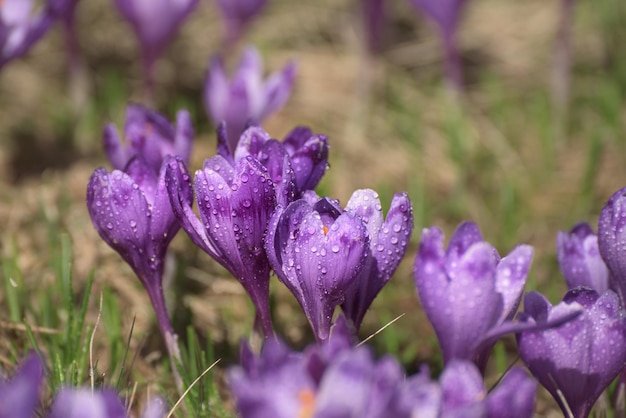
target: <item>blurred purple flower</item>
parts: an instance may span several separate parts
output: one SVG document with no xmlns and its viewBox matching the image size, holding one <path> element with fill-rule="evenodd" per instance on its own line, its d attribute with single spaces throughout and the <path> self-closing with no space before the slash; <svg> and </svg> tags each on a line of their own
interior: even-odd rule
<svg viewBox="0 0 626 418">
<path fill-rule="evenodd" d="M 103 417 L 110 418 L 128 418 L 125 408 L 117 393 L 110 389 L 101 391 L 94 392 L 90 389 L 74 389 L 66 388 L 59 391 L 53 402 L 50 413 L 47 418 L 99 418 Z"/>
<path fill-rule="evenodd" d="M 587 417 L 597 399 L 624 367 L 626 363 L 626 317 L 616 294 L 609 290 L 601 295 L 589 288 L 579 287 L 568 292 L 561 303 L 553 307 L 542 295 L 533 292 L 525 296 L 524 312 L 517 315 L 522 322 L 533 324 L 552 319 L 575 305 L 584 307 L 584 313 L 577 318 L 557 328 L 541 331 L 523 331 L 517 335 L 520 356 L 529 369 L 544 387 L 550 392 L 561 408 L 565 415 L 580 418 Z"/>
<path fill-rule="evenodd" d="M 56 10 L 52 1 L 36 9 L 33 0 L 2 0 L 0 4 L 0 68 L 10 61 L 26 53 L 30 47 L 42 37 L 54 21 L 56 17 Z"/>
<path fill-rule="evenodd" d="M 253 19 L 259 14 L 267 4 L 267 0 L 215 0 L 218 6 L 225 22 L 226 33 L 225 40 L 225 45 L 228 46 L 232 45 L 238 41 Z"/>
<path fill-rule="evenodd" d="M 150 167 L 155 173 L 159 172 L 166 156 L 180 156 L 187 164 L 190 157 L 194 133 L 189 112 L 185 110 L 178 111 L 175 130 L 162 114 L 140 105 L 132 104 L 127 107 L 124 133 L 127 143 L 123 145 L 115 125 L 111 123 L 105 127 L 103 138 L 105 151 L 110 162 L 115 169 L 124 170 L 129 161 L 139 155 Z"/>
<path fill-rule="evenodd" d="M 461 58 L 458 49 L 457 32 L 458 34 L 458 26 L 463 7 L 468 0 L 410 0 L 414 7 L 428 16 L 438 27 L 442 39 L 445 58 L 445 63 L 446 77 L 449 83 L 454 89 L 459 91 L 463 89 L 463 80 Z"/>
<path fill-rule="evenodd" d="M 167 187 L 174 212 L 192 241 L 228 270 L 242 284 L 257 309 L 255 326 L 261 326 L 266 338 L 273 334 L 269 303 L 269 288 L 270 268 L 263 246 L 263 240 L 269 219 L 276 206 L 276 200 L 274 187 L 267 171 L 256 158 L 248 157 L 241 159 L 234 168 L 222 156 L 216 156 L 205 161 L 203 168 L 195 172 L 194 187 L 200 215 L 199 220 L 192 209 L 192 200 L 186 198 L 193 195 L 190 177 L 182 159 L 170 159 L 167 170 Z"/>
<path fill-rule="evenodd" d="M 343 417 L 383 418 L 408 418 L 408 414 L 389 413 L 399 386 L 405 379 L 397 362 L 389 356 L 376 361 L 368 347 L 352 348 L 345 335 L 336 336 L 334 331 L 328 340 L 321 344 L 310 346 L 303 354 L 292 352 L 276 340 L 267 340 L 259 357 L 254 356 L 246 346 L 242 346 L 242 366 L 231 368 L 229 375 L 231 389 L 236 399 L 237 408 L 242 418 L 259 417 L 291 418 L 296 417 L 324 418 Z"/>
<path fill-rule="evenodd" d="M 234 77 L 229 81 L 225 73 L 224 65 L 221 58 L 215 57 L 211 60 L 206 77 L 204 89 L 204 102 L 207 113 L 216 126 L 222 121 L 226 122 L 225 138 L 227 138 L 228 147 L 233 153 L 236 148 L 240 137 L 249 121 L 261 122 L 267 117 L 281 108 L 288 99 L 291 92 L 296 72 L 296 66 L 293 62 L 288 64 L 281 72 L 273 74 L 264 82 L 261 58 L 256 48 L 248 47 L 244 52 Z"/>
<path fill-rule="evenodd" d="M 580 286 L 586 286 L 592 288 L 601 294 L 609 288 L 609 274 L 608 269 L 600 254 L 598 246 L 598 238 L 591 227 L 586 223 L 580 223 L 573 228 L 569 233 L 559 232 L 557 239 L 557 251 L 558 259 L 561 270 L 570 289 Z"/>
<path fill-rule="evenodd" d="M 365 264 L 358 277 L 347 291 L 341 307 L 344 313 L 353 323 L 358 331 L 364 316 L 373 301 L 383 287 L 390 280 L 407 250 L 413 226 L 412 204 L 406 193 L 396 194 L 392 201 L 386 220 L 383 218 L 382 207 L 377 193 L 371 189 L 355 190 L 350 199 L 345 210 L 358 216 L 366 227 L 369 238 L 369 248 Z"/>
<path fill-rule="evenodd" d="M 328 140 L 325 135 L 313 134 L 309 128 L 300 126 L 293 129 L 282 142 L 271 138 L 269 134 L 260 127 L 252 126 L 247 129 L 238 140 L 236 148 L 231 152 L 227 141 L 225 125 L 221 123 L 218 129 L 218 153 L 233 164 L 245 157 L 252 156 L 257 159 L 267 168 L 277 190 L 278 202 L 284 206 L 296 199 L 301 197 L 306 190 L 313 190 L 317 185 L 328 168 L 328 157 L 329 147 Z"/>
<path fill-rule="evenodd" d="M 152 74 L 154 64 L 175 35 L 175 33 L 197 4 L 199 0 L 114 0 L 119 11 L 132 26 L 137 36 L 142 50 L 145 82 L 148 95 L 152 87 Z"/>
<path fill-rule="evenodd" d="M 322 198 L 312 205 L 304 199 L 297 200 L 285 208 L 279 206 L 271 219 L 265 243 L 268 259 L 279 280 L 285 284 L 294 295 L 303 309 L 318 341 L 323 341 L 328 338 L 333 314 L 336 307 L 344 302 L 348 290 L 358 278 L 367 261 L 370 239 L 364 221 L 357 215 L 349 211 L 344 212 L 336 201 L 326 198 Z"/>
<path fill-rule="evenodd" d="M 622 188 L 612 195 L 602 210 L 599 217 L 598 224 L 598 245 L 600 253 L 606 264 L 609 270 L 610 287 L 616 290 L 622 302 L 626 301 L 626 251 L 624 251 L 624 244 L 626 241 L 626 188 Z"/>
<path fill-rule="evenodd" d="M 474 361 L 483 373 L 494 343 L 505 334 L 521 331 L 530 325 L 511 321 L 520 302 L 533 254 L 533 248 L 527 245 L 519 245 L 507 256 L 501 259 L 496 249 L 484 241 L 476 224 L 467 221 L 459 226 L 450 240 L 447 250 L 443 248 L 443 233 L 436 227 L 424 229 L 414 267 L 415 282 L 423 308 L 437 335 L 445 364 L 454 359 Z M 556 326 L 580 313 L 574 311 L 535 326 L 547 327 Z"/>
<path fill-rule="evenodd" d="M 34 416 L 36 409 L 40 402 L 40 391 L 44 376 L 44 366 L 42 361 L 37 354 L 32 353 L 23 360 L 11 380 L 5 380 L 0 377 L 0 418 L 30 418 Z"/>
</svg>

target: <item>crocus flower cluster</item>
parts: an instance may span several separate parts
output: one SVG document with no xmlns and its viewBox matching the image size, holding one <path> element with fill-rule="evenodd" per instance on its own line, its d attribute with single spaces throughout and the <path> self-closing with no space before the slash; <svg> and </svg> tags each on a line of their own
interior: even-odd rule
<svg viewBox="0 0 626 418">
<path fill-rule="evenodd" d="M 230 150 L 234 152 L 239 139 L 249 122 L 261 122 L 267 117 L 281 108 L 285 103 L 290 95 L 295 77 L 296 67 L 294 63 L 290 63 L 284 67 L 282 71 L 271 75 L 267 80 L 263 81 L 263 69 L 260 55 L 256 49 L 248 47 L 244 52 L 234 76 L 228 81 L 222 58 L 217 56 L 212 58 L 207 72 L 204 90 L 204 102 L 207 113 L 216 126 L 222 122 L 226 124 L 225 133 Z"/>
<path fill-rule="evenodd" d="M 146 289 L 156 313 L 160 329 L 170 353 L 174 372 L 175 362 L 180 360 L 174 332 L 167 314 L 162 285 L 167 247 L 181 226 L 171 208 L 165 182 L 166 166 L 163 161 L 166 156 L 179 152 L 188 158 L 193 134 L 187 113 L 179 112 L 177 129 L 172 128 L 163 117 L 147 109 L 137 106 L 130 106 L 128 110 L 125 131 L 128 141 L 127 147 L 123 147 L 113 126 L 107 126 L 104 137 L 105 148 L 112 164 L 116 169 L 110 172 L 103 168 L 97 169 L 90 178 L 87 193 L 87 206 L 94 225 L 105 242 L 121 255 L 134 271 Z M 191 204 L 192 195 L 181 196 Z"/>
<path fill-rule="evenodd" d="M 44 365 L 39 356 L 33 353 L 24 360 L 11 380 L 4 381 L 0 376 L 0 418 L 32 418 L 40 404 L 41 391 L 44 381 Z M 55 396 L 49 411 L 44 417 L 51 418 L 129 418 L 126 407 L 117 393 L 111 389 L 95 390 L 89 389 L 63 388 Z M 151 400 L 142 413 L 141 418 L 162 418 L 166 416 L 166 403 L 160 398 L 156 397 Z"/>
<path fill-rule="evenodd" d="M 336 417 L 405 418 L 418 416 L 437 417 L 463 416 L 472 418 L 509 416 L 515 418 L 532 417 L 536 384 L 520 369 L 514 368 L 504 378 L 496 389 L 487 395 L 480 372 L 471 363 L 458 361 L 447 366 L 438 382 L 431 380 L 426 368 L 416 376 L 406 378 L 399 365 L 392 357 L 386 357 L 376 360 L 367 346 L 353 347 L 348 329 L 343 321 L 338 321 L 330 338 L 321 344 L 312 345 L 303 353 L 292 352 L 277 340 L 268 340 L 259 356 L 255 356 L 245 344 L 242 348 L 242 366 L 232 368 L 229 374 L 230 385 L 236 399 L 236 405 L 241 417 L 309 417 L 313 418 Z M 506 411 L 507 415 L 498 415 Z"/>
</svg>

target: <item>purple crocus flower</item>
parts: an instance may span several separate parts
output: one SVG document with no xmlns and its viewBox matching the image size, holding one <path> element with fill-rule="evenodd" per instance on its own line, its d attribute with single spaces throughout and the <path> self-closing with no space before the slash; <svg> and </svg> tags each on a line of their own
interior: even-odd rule
<svg viewBox="0 0 626 418">
<path fill-rule="evenodd" d="M 612 195 L 602 210 L 599 217 L 598 224 L 598 245 L 600 253 L 606 264 L 610 273 L 609 278 L 611 288 L 617 291 L 623 303 L 626 299 L 626 253 L 624 250 L 624 242 L 626 242 L 626 188 L 622 188 Z"/>
<path fill-rule="evenodd" d="M 251 22 L 263 9 L 267 5 L 267 0 L 215 0 L 218 6 L 225 22 L 226 33 L 225 38 L 225 46 L 231 46 L 238 40 Z"/>
<path fill-rule="evenodd" d="M 125 171 L 115 170 L 110 173 L 104 168 L 97 169 L 90 178 L 87 193 L 87 206 L 93 223 L 100 236 L 112 248 L 128 263 L 147 290 L 157 317 L 157 321 L 168 350 L 179 390 L 182 390 L 182 382 L 178 376 L 176 363 L 181 361 L 174 331 L 167 313 L 162 285 L 167 247 L 178 231 L 180 226 L 171 208 L 165 182 L 166 167 L 164 163 L 159 172 L 155 173 L 150 165 L 138 154 L 127 164 Z M 193 196 L 181 191 L 180 198 L 191 204 Z"/>
<path fill-rule="evenodd" d="M 263 79 L 261 58 L 256 48 L 248 47 L 244 52 L 234 77 L 229 81 L 226 75 L 223 62 L 220 57 L 214 57 L 211 61 L 207 72 L 204 90 L 204 102 L 207 113 L 216 126 L 223 120 L 226 124 L 226 135 L 228 146 L 231 151 L 235 150 L 237 143 L 247 124 L 251 120 L 260 122 L 283 106 L 291 93 L 296 71 L 295 63 L 289 63 L 281 72 L 272 74 L 265 82 Z"/>
<path fill-rule="evenodd" d="M 527 295 L 524 302 L 524 312 L 519 314 L 519 318 L 522 322 L 531 323 L 548 320 L 570 309 L 573 304 L 584 307 L 584 313 L 577 318 L 557 328 L 541 331 L 523 331 L 517 335 L 520 356 L 529 369 L 539 381 L 553 396 L 566 416 L 577 418 L 587 417 L 597 399 L 624 367 L 626 363 L 626 317 L 616 294 L 609 290 L 600 295 L 595 290 L 579 287 L 568 292 L 561 303 L 553 307 L 542 295 L 533 292 Z"/>
<path fill-rule="evenodd" d="M 128 418 L 125 408 L 117 393 L 110 389 L 96 392 L 94 392 L 90 389 L 76 389 L 64 388 L 56 396 L 53 402 L 48 418 L 98 418 L 102 417 L 111 418 Z"/>
<path fill-rule="evenodd" d="M 463 7 L 468 0 L 410 0 L 414 7 L 428 16 L 438 27 L 442 39 L 445 58 L 445 65 L 446 77 L 451 87 L 459 91 L 463 89 L 463 80 L 461 58 L 458 49 L 457 35 L 458 29 L 458 25 Z"/>
<path fill-rule="evenodd" d="M 270 268 L 263 246 L 263 240 L 269 219 L 276 206 L 275 190 L 269 174 L 259 161 L 251 157 L 244 158 L 233 167 L 222 156 L 216 156 L 205 161 L 203 168 L 195 172 L 194 187 L 200 215 L 200 220 L 193 212 L 191 199 L 186 199 L 193 194 L 190 177 L 184 164 L 181 159 L 170 159 L 167 171 L 167 186 L 172 206 L 183 227 L 193 242 L 206 252 L 231 273 L 242 284 L 257 309 L 255 326 L 261 328 L 267 338 L 273 334 L 269 304 L 269 288 Z"/>
<path fill-rule="evenodd" d="M 265 243 L 268 259 L 279 280 L 286 285 L 296 298 L 303 309 L 318 341 L 323 341 L 328 338 L 332 318 L 335 308 L 344 302 L 349 289 L 358 278 L 367 261 L 370 240 L 366 226 L 360 216 L 348 211 L 343 211 L 337 202 L 328 198 L 323 198 L 312 205 L 305 199 L 297 200 L 285 208 L 279 206 L 271 219 Z"/>
<path fill-rule="evenodd" d="M 252 156 L 259 160 L 268 170 L 277 190 L 278 202 L 284 206 L 296 199 L 301 197 L 304 192 L 315 188 L 328 168 L 328 157 L 329 147 L 328 140 L 325 135 L 313 134 L 309 128 L 301 126 L 294 128 L 285 138 L 282 142 L 271 138 L 269 134 L 260 127 L 251 126 L 241 135 L 233 152 L 229 148 L 224 122 L 218 127 L 218 153 L 233 164 L 245 157 Z"/>
<path fill-rule="evenodd" d="M 105 151 L 110 162 L 115 169 L 124 170 L 130 160 L 139 154 L 155 173 L 159 172 L 165 157 L 169 155 L 182 157 L 185 162 L 189 161 L 194 133 L 189 112 L 185 110 L 179 111 L 176 118 L 176 128 L 172 127 L 168 120 L 160 114 L 146 107 L 136 104 L 132 104 L 127 107 L 124 131 L 126 142 L 124 147 L 118 133 L 117 128 L 111 123 L 105 127 L 103 139 Z"/>
<path fill-rule="evenodd" d="M 569 233 L 559 232 L 557 239 L 557 254 L 561 270 L 570 289 L 580 286 L 586 286 L 592 288 L 601 294 L 609 288 L 609 274 L 608 269 L 600 254 L 598 246 L 598 238 L 591 227 L 586 223 L 580 223 L 573 228 Z"/>
<path fill-rule="evenodd" d="M 145 84 L 147 94 L 151 94 L 153 79 L 153 68 L 155 63 L 184 21 L 197 5 L 198 0 L 113 0 L 120 12 L 130 23 L 136 33 L 142 49 Z"/>
<path fill-rule="evenodd" d="M 396 194 L 392 201 L 386 220 L 383 218 L 382 207 L 377 193 L 371 189 L 355 190 L 350 199 L 345 210 L 359 216 L 366 227 L 369 237 L 369 244 L 368 255 L 361 273 L 346 293 L 344 301 L 341 306 L 342 310 L 358 330 L 366 312 L 375 298 L 383 287 L 391 278 L 407 250 L 413 227 L 413 219 L 411 202 L 406 193 Z"/>
<path fill-rule="evenodd" d="M 35 10 L 35 5 L 33 0 L 3 0 L 0 4 L 0 68 L 10 61 L 26 53 L 30 47 L 40 39 L 41 39 L 56 18 L 56 9 L 52 1 Z"/>
<path fill-rule="evenodd" d="M 44 376 L 44 367 L 43 363 L 37 354 L 32 353 L 23 360 L 13 378 L 9 380 L 5 380 L 0 377 L 0 418 L 32 418 L 40 401 L 40 391 Z"/>
<path fill-rule="evenodd" d="M 424 229 L 414 267 L 415 282 L 423 308 L 436 333 L 446 364 L 454 359 L 474 361 L 483 372 L 493 345 L 504 334 L 520 331 L 529 325 L 511 322 L 521 298 L 533 255 L 533 248 L 527 245 L 518 245 L 507 257 L 501 258 L 495 248 L 484 241 L 476 224 L 467 221 L 459 226 L 450 240 L 447 250 L 443 248 L 443 232 L 436 227 Z M 544 327 L 556 326 L 580 313 L 575 310 L 565 315 L 537 325 Z"/>
<path fill-rule="evenodd" d="M 259 357 L 252 355 L 247 347 L 243 347 L 242 366 L 233 368 L 229 372 L 230 385 L 236 400 L 237 408 L 242 418 L 261 417 L 291 418 L 296 417 L 324 418 L 341 417 L 388 418 L 408 418 L 408 414 L 397 414 L 390 411 L 400 384 L 404 381 L 403 373 L 395 360 L 388 356 L 376 361 L 368 347 L 352 348 L 345 336 L 336 336 L 334 332 L 329 339 L 320 345 L 311 346 L 303 353 L 293 353 L 277 340 L 268 340 Z"/>
</svg>

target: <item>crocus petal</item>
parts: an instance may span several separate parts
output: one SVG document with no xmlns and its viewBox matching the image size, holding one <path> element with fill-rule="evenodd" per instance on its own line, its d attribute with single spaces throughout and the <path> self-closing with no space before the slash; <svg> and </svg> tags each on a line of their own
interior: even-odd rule
<svg viewBox="0 0 626 418">
<path fill-rule="evenodd" d="M 141 418 L 165 418 L 168 412 L 166 402 L 160 397 L 155 397 L 148 402 L 144 410 L 141 415 Z"/>
<path fill-rule="evenodd" d="M 570 289 L 580 286 L 587 286 L 592 288 L 600 294 L 609 289 L 609 274 L 608 269 L 600 254 L 598 246 L 598 238 L 589 225 L 584 222 L 575 226 L 569 233 L 559 232 L 557 239 L 557 252 L 560 268 Z"/>
<path fill-rule="evenodd" d="M 118 396 L 113 390 L 105 390 L 93 393 L 90 389 L 71 389 L 67 388 L 61 390 L 56 396 L 52 406 L 48 418 L 127 418 L 126 410 Z"/>
<path fill-rule="evenodd" d="M 38 355 L 33 353 L 23 360 L 13 378 L 7 382 L 0 378 L 0 418 L 31 418 L 40 401 L 40 392 L 41 386 L 44 376 L 44 366 Z"/>
<path fill-rule="evenodd" d="M 518 367 L 513 367 L 503 378 L 498 385 L 489 395 L 487 399 L 488 418 L 499 418 L 503 417 L 518 418 L 531 418 L 534 412 L 537 383 L 527 375 L 525 371 Z"/>
<path fill-rule="evenodd" d="M 178 156 L 182 157 L 183 161 L 189 161 L 191 154 L 194 132 L 193 126 L 189 112 L 185 110 L 182 110 L 177 113 L 176 122 L 176 129 L 174 139 L 174 156 Z"/>
<path fill-rule="evenodd" d="M 497 267 L 496 278 L 496 291 L 502 295 L 504 304 L 502 313 L 499 319 L 502 321 L 513 318 L 520 302 L 532 261 L 534 249 L 528 245 L 520 245 L 501 260 Z"/>
<path fill-rule="evenodd" d="M 114 169 L 123 170 L 125 167 L 130 157 L 127 154 L 121 143 L 117 129 L 114 124 L 107 124 L 104 129 L 103 140 L 105 152 L 109 161 Z"/>
<path fill-rule="evenodd" d="M 610 277 L 612 288 L 616 289 L 623 301 L 626 296 L 626 252 L 623 251 L 623 243 L 626 242 L 626 188 L 623 188 L 614 193 L 602 210 L 599 217 L 598 224 L 598 245 L 600 253 L 610 271 Z"/>
<path fill-rule="evenodd" d="M 105 169 L 101 168 L 93 173 L 88 184 L 87 199 L 88 209 L 96 229 L 105 242 L 121 255 L 124 260 L 133 268 L 140 277 L 146 274 L 145 261 L 141 254 L 146 248 L 146 243 L 144 238 L 148 236 L 149 227 L 146 215 L 150 210 L 145 196 L 131 177 L 124 173 L 116 170 L 109 174 Z"/>
<path fill-rule="evenodd" d="M 269 77 L 264 87 L 264 105 L 257 117 L 259 120 L 263 120 L 271 114 L 281 109 L 290 96 L 296 76 L 297 68 L 295 62 L 290 62 L 282 71 Z"/>
<path fill-rule="evenodd" d="M 482 417 L 486 408 L 482 401 L 484 400 L 487 394 L 485 390 L 483 380 L 479 371 L 473 363 L 462 361 L 451 361 L 444 370 L 439 380 L 442 391 L 442 416 L 449 416 Z"/>
<path fill-rule="evenodd" d="M 454 271 L 456 265 L 459 258 L 475 243 L 483 242 L 484 240 L 478 226 L 472 222 L 465 222 L 458 226 L 451 238 L 446 251 L 446 270 L 450 271 Z"/>
</svg>

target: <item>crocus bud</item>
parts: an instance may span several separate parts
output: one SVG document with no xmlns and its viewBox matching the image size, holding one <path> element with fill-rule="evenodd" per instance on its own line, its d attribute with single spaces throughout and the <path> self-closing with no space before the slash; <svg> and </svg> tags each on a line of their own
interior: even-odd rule
<svg viewBox="0 0 626 418">
<path fill-rule="evenodd" d="M 40 391 L 44 376 L 44 365 L 38 355 L 33 353 L 23 360 L 13 378 L 9 380 L 5 380 L 0 376 L 0 418 L 32 418 L 40 401 Z"/>
<path fill-rule="evenodd" d="M 467 222 L 459 226 L 450 240 L 447 250 L 443 248 L 443 233 L 436 227 L 424 229 L 414 267 L 415 284 L 424 310 L 436 333 L 446 364 L 453 359 L 474 361 L 483 372 L 494 343 L 505 334 L 520 331 L 530 325 L 511 322 L 521 298 L 533 255 L 533 248 L 527 245 L 519 245 L 508 255 L 501 259 L 494 247 L 484 241 L 476 224 Z M 557 326 L 580 313 L 576 310 L 537 325 L 543 327 Z"/>
<path fill-rule="evenodd" d="M 267 3 L 267 0 L 215 0 L 225 22 L 226 35 L 225 38 L 227 45 L 231 45 L 238 40 L 251 22 L 263 9 Z"/>
<path fill-rule="evenodd" d="M 43 6 L 34 14 L 34 0 L 5 0 L 0 3 L 0 68 L 10 61 L 26 53 L 30 47 L 42 37 L 54 21 L 56 14 L 52 2 Z"/>
<path fill-rule="evenodd" d="M 623 303 L 626 299 L 626 253 L 625 249 L 626 237 L 626 188 L 622 188 L 612 195 L 602 210 L 599 217 L 598 224 L 598 245 L 601 255 L 609 269 L 610 275 L 611 288 L 616 290 Z"/>
<path fill-rule="evenodd" d="M 114 0 L 119 11 L 132 26 L 140 43 L 143 57 L 146 88 L 150 91 L 152 82 L 152 71 L 154 64 L 173 38 L 176 32 L 197 4 L 199 0 Z"/>
<path fill-rule="evenodd" d="M 558 305 L 553 307 L 542 295 L 532 292 L 525 297 L 524 312 L 519 314 L 520 321 L 531 323 L 548 320 L 570 309 L 572 305 L 582 306 L 584 311 L 579 317 L 557 328 L 541 331 L 523 331 L 517 335 L 520 356 L 532 373 L 551 394 L 559 405 L 565 415 L 577 418 L 583 418 L 588 416 L 596 400 L 624 367 L 626 363 L 626 317 L 616 294 L 609 290 L 600 295 L 595 290 L 581 287 L 569 291 Z"/>
<path fill-rule="evenodd" d="M 559 232 L 557 239 L 557 254 L 560 267 L 569 288 L 572 289 L 579 286 L 586 286 L 592 288 L 601 294 L 609 288 L 609 275 L 607 267 L 600 254 L 598 246 L 598 238 L 589 225 L 584 222 L 575 226 L 569 233 Z"/>
<path fill-rule="evenodd" d="M 328 158 L 329 146 L 327 136 L 315 134 L 307 127 L 296 127 L 288 134 L 282 142 L 271 138 L 269 134 L 260 127 L 252 126 L 245 130 L 238 140 L 236 149 L 231 153 L 227 140 L 226 126 L 222 122 L 218 128 L 218 153 L 233 164 L 246 156 L 252 156 L 260 161 L 269 171 L 277 190 L 279 201 L 283 206 L 302 196 L 304 192 L 315 188 L 328 168 Z M 282 202 L 286 199 L 286 204 Z"/>
<path fill-rule="evenodd" d="M 359 0 L 361 15 L 364 43 L 369 53 L 372 54 L 379 53 L 385 19 L 385 8 L 384 6 L 385 0 Z"/>
<path fill-rule="evenodd" d="M 273 334 L 270 315 L 269 298 L 269 285 L 270 269 L 263 245 L 263 240 L 269 219 L 276 206 L 275 190 L 267 171 L 258 161 L 251 157 L 240 160 L 234 168 L 222 156 L 216 156 L 205 161 L 203 168 L 195 172 L 194 187 L 199 210 L 200 219 L 195 215 L 191 207 L 192 201 L 185 198 L 193 193 L 190 177 L 184 164 L 181 159 L 170 159 L 167 165 L 167 187 L 174 212 L 192 241 L 228 270 L 242 285 L 250 297 L 257 311 L 256 325 L 261 327 L 267 337 Z"/>
<path fill-rule="evenodd" d="M 216 126 L 223 120 L 226 124 L 226 137 L 229 148 L 233 154 L 240 137 L 250 120 L 260 122 L 283 106 L 291 93 L 296 71 L 295 63 L 288 64 L 281 72 L 273 74 L 264 82 L 263 77 L 263 70 L 260 56 L 256 48 L 248 47 L 244 52 L 234 77 L 229 81 L 225 73 L 224 65 L 221 58 L 215 56 L 211 61 L 207 72 L 204 90 L 204 102 L 207 113 Z"/>
<path fill-rule="evenodd" d="M 345 299 L 341 307 L 346 316 L 352 321 L 358 330 L 366 312 L 375 298 L 383 287 L 391 278 L 407 250 L 413 227 L 412 205 L 406 193 L 394 195 L 386 220 L 383 217 L 381 204 L 377 193 L 370 189 L 356 190 L 352 195 L 345 209 L 361 218 L 367 229 L 369 240 L 368 256 L 364 267 L 358 277 L 345 295 Z"/>
<path fill-rule="evenodd" d="M 180 156 L 185 162 L 189 160 L 194 133 L 189 112 L 185 110 L 178 111 L 175 128 L 160 114 L 140 105 L 132 104 L 127 107 L 124 133 L 126 144 L 122 143 L 114 124 L 108 124 L 104 130 L 103 141 L 106 154 L 113 167 L 119 170 L 124 170 L 129 161 L 136 156 L 140 156 L 151 168 L 155 173 L 159 172 L 166 156 Z"/>
<path fill-rule="evenodd" d="M 265 246 L 270 263 L 280 281 L 285 284 L 294 295 L 303 309 L 318 341 L 323 341 L 328 338 L 332 318 L 335 308 L 344 302 L 348 290 L 358 277 L 366 262 L 369 240 L 368 232 L 361 218 L 350 212 L 343 212 L 337 202 L 327 198 L 323 198 L 313 205 L 302 199 L 295 201 L 285 208 L 279 207 L 272 217 L 265 242 Z"/>
</svg>

